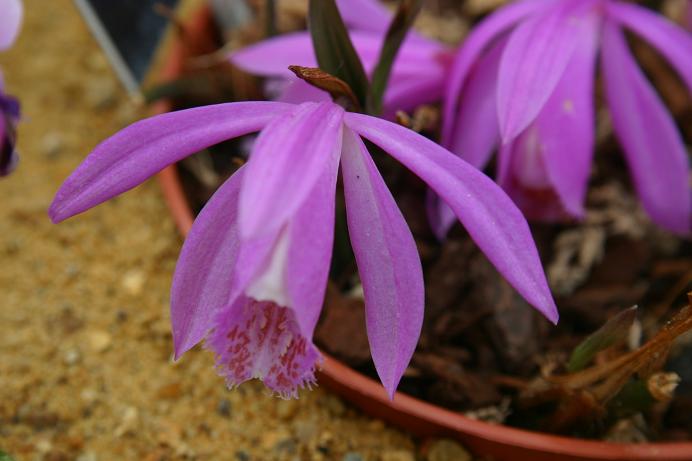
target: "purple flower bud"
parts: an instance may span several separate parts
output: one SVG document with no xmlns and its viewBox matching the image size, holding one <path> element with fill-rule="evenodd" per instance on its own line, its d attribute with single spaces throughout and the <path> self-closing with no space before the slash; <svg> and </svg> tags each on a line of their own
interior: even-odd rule
<svg viewBox="0 0 692 461">
<path fill-rule="evenodd" d="M 19 102 L 14 98 L 0 93 L 0 177 L 8 175 L 16 168 L 19 159 L 15 148 L 16 142 L 16 125 L 19 119 L 20 113 Z"/>
</svg>

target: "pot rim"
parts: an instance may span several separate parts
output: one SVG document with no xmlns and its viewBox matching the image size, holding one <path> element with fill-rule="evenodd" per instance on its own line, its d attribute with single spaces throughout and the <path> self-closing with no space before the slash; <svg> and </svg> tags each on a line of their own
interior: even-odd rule
<svg viewBox="0 0 692 461">
<path fill-rule="evenodd" d="M 627 444 L 571 438 L 510 427 L 477 420 L 397 391 L 391 401 L 381 384 L 323 352 L 324 363 L 318 373 L 318 380 L 367 412 L 422 436 L 456 436 L 461 439 L 470 439 L 469 445 L 474 446 L 473 439 L 482 440 L 507 447 L 522 449 L 527 453 L 543 453 L 550 456 L 568 457 L 572 459 L 609 460 L 662 460 L 677 461 L 692 460 L 692 442 L 678 442 Z M 160 172 L 157 178 L 167 205 L 181 236 L 185 237 L 192 226 L 194 217 L 183 190 L 175 163 Z M 167 59 L 159 75 L 161 80 L 174 78 L 180 74 L 184 66 L 185 53 L 183 45 L 175 40 L 168 44 Z M 203 6 L 189 21 L 190 31 L 203 31 L 212 19 L 209 7 Z M 151 107 L 153 115 L 168 112 L 172 109 L 170 101 L 159 101 Z M 409 422 L 404 424 L 397 420 L 404 416 Z M 378 408 L 370 412 L 373 406 Z"/>
</svg>

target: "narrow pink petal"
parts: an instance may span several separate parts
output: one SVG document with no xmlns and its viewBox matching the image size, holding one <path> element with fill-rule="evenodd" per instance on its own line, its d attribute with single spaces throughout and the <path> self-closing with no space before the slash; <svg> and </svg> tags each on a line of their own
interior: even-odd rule
<svg viewBox="0 0 692 461">
<path fill-rule="evenodd" d="M 314 371 L 321 356 L 310 339 L 302 335 L 292 310 L 272 302 L 258 301 L 242 295 L 226 309 L 215 315 L 214 328 L 204 345 L 216 353 L 216 370 L 224 377 L 229 387 L 235 387 L 253 378 L 261 379 L 267 387 L 283 398 L 297 398 L 299 389 L 310 386 L 315 383 Z"/>
<path fill-rule="evenodd" d="M 249 285 L 266 269 L 277 243 L 279 232 L 247 241 L 241 241 L 238 222 L 238 205 L 242 179 L 248 167 L 244 166 L 226 181 L 214 194 L 197 217 L 185 241 L 177 263 L 171 290 L 171 315 L 175 355 L 176 360 L 201 340 L 213 328 L 216 314 L 243 296 Z"/>
<path fill-rule="evenodd" d="M 498 182 L 505 190 L 529 219 L 552 220 L 563 219 L 568 215 L 580 218 L 584 212 L 583 206 L 593 157 L 595 121 L 594 94 L 595 64 L 599 19 L 593 16 L 560 82 L 534 122 L 510 143 L 504 146 L 500 154 Z"/>
<path fill-rule="evenodd" d="M 297 321 L 304 336 L 311 338 L 322 308 L 329 275 L 333 245 L 335 217 L 335 196 L 339 157 L 333 157 L 332 162 L 328 164 L 302 206 L 294 216 L 288 228 L 290 242 L 287 255 L 286 284 L 289 298 L 294 309 Z"/>
<path fill-rule="evenodd" d="M 482 173 L 453 154 L 431 141 L 403 127 L 364 115 L 349 113 L 344 117 L 348 126 L 383 149 L 424 180 L 450 206 L 476 243 L 500 272 L 530 304 L 534 306 L 553 322 L 557 322 L 558 314 L 543 271 L 536 247 L 525 219 L 509 197 L 495 183 Z"/>
<path fill-rule="evenodd" d="M 499 128 L 497 118 L 496 90 L 498 79 L 498 71 L 502 54 L 506 41 L 501 41 L 479 61 L 469 77 L 468 82 L 463 91 L 461 101 L 454 125 L 454 130 L 447 148 L 475 167 L 481 169 L 485 167 L 499 141 Z"/>
<path fill-rule="evenodd" d="M 19 32 L 22 20 L 23 12 L 23 6 L 21 0 L 0 0 L 0 51 L 7 49 L 14 43 Z"/>
<path fill-rule="evenodd" d="M 293 310 L 303 336 L 311 338 L 323 304 L 330 265 L 334 232 L 334 215 L 336 180 L 339 157 L 333 157 L 319 176 L 315 185 L 300 207 L 283 227 L 267 234 L 243 240 L 237 257 L 228 299 L 233 300 L 244 295 L 251 296 L 260 301 L 271 301 Z M 263 278 L 266 283 L 259 284 L 258 278 Z"/>
<path fill-rule="evenodd" d="M 422 268 L 415 241 L 397 205 L 360 138 L 348 128 L 344 130 L 342 165 L 345 198 L 349 233 L 365 295 L 366 323 L 371 352 L 379 376 L 391 399 L 414 352 L 422 326 L 424 306 L 424 292 Z"/>
<path fill-rule="evenodd" d="M 262 129 L 275 117 L 288 111 L 292 106 L 274 102 L 241 102 L 206 106 L 164 114 L 140 121 L 120 131 L 97 146 L 68 178 L 57 192 L 48 212 L 52 220 L 58 222 L 82 212 L 134 187 L 169 165 L 189 155 L 216 143 Z"/>
<path fill-rule="evenodd" d="M 276 76 L 293 77 L 294 75 L 287 67 L 291 65 L 296 65 L 308 67 L 317 67 L 317 63 L 309 32 L 297 32 L 276 36 L 238 50 L 231 53 L 229 57 L 231 62 L 248 73 L 261 76 Z"/>
<path fill-rule="evenodd" d="M 514 138 L 533 121 L 549 98 L 563 74 L 576 46 L 585 34 L 585 26 L 589 21 L 592 2 L 587 0 L 564 0 L 531 17 L 513 31 L 504 50 L 500 65 L 497 93 L 497 103 L 500 131 L 504 143 Z"/>
<path fill-rule="evenodd" d="M 413 111 L 421 105 L 435 103 L 440 101 L 443 93 L 445 76 L 443 71 L 436 75 L 424 76 L 416 76 L 405 78 L 401 78 L 395 74 L 384 95 L 384 117 L 390 119 L 394 119 L 397 111 Z"/>
<path fill-rule="evenodd" d="M 212 327 L 215 312 L 226 306 L 229 300 L 233 272 L 240 248 L 240 243 L 237 222 L 237 208 L 241 181 L 245 166 L 227 180 L 214 194 L 197 217 L 183 245 L 176 267 L 171 290 L 171 318 L 175 355 L 176 359 L 200 341 Z"/>
<path fill-rule="evenodd" d="M 449 49 L 437 43 L 427 43 L 411 41 L 407 39 L 402 46 L 394 64 L 388 86 L 384 96 L 384 112 L 386 117 L 392 119 L 398 110 L 411 111 L 423 104 L 438 103 L 442 98 L 449 69 L 448 61 Z"/>
<path fill-rule="evenodd" d="M 441 73 L 447 74 L 449 66 L 448 64 L 450 49 L 442 44 L 432 41 L 422 42 L 409 39 L 405 40 L 398 53 L 392 69 L 392 82 L 397 78 L 415 77 L 424 78 L 437 77 Z M 363 58 L 365 67 L 369 71 L 373 69 L 379 59 L 379 46 L 381 46 L 381 39 L 375 54 L 369 55 L 372 46 L 365 47 L 366 42 L 362 41 L 363 45 L 360 45 L 360 41 L 356 35 L 354 45 Z"/>
<path fill-rule="evenodd" d="M 379 33 L 383 36 L 387 31 L 393 16 L 391 12 L 378 0 L 335 0 L 338 8 L 344 22 L 349 29 L 361 30 L 375 33 Z"/>
<path fill-rule="evenodd" d="M 688 88 L 692 93 L 692 34 L 656 13 L 640 6 L 623 2 L 608 2 L 607 7 L 608 17 L 624 25 L 646 40 L 658 50 L 680 74 Z"/>
<path fill-rule="evenodd" d="M 331 164 L 340 153 L 342 124 L 344 111 L 341 107 L 331 102 L 305 103 L 295 107 L 293 111 L 274 120 L 260 133 L 252 152 L 241 190 L 239 211 L 241 234 L 244 239 L 277 231 L 301 206 L 325 170 L 327 164 Z"/>
<path fill-rule="evenodd" d="M 506 40 L 500 40 L 486 55 L 481 58 L 471 72 L 469 79 L 463 90 L 459 107 L 459 112 L 454 123 L 454 130 L 449 141 L 450 145 L 444 146 L 478 169 L 484 169 L 499 141 L 499 128 L 497 120 L 496 89 L 498 77 L 499 62 Z M 438 239 L 443 240 L 452 226 L 457 220 L 456 216 L 446 203 L 431 193 L 428 197 L 427 204 L 429 222 L 434 233 Z"/>
<path fill-rule="evenodd" d="M 215 311 L 212 331 L 207 340 L 207 346 L 216 352 L 219 372 L 225 376 L 229 385 L 234 386 L 252 378 L 259 378 L 271 389 L 283 397 L 296 397 L 299 388 L 311 385 L 314 381 L 314 370 L 320 356 L 312 342 L 312 335 L 322 308 L 328 278 L 334 234 L 336 174 L 339 168 L 336 157 L 319 178 L 315 187 L 284 229 L 267 237 L 243 242 L 234 264 L 232 282 L 224 281 L 227 308 Z"/>
<path fill-rule="evenodd" d="M 564 204 L 558 195 L 548 175 L 541 138 L 535 122 L 516 138 L 501 147 L 498 158 L 498 177 L 497 182 L 511 198 L 527 219 L 545 221 L 562 221 L 568 217 Z"/>
<path fill-rule="evenodd" d="M 326 92 L 315 87 L 300 79 L 291 79 L 279 96 L 278 101 L 286 103 L 297 104 L 305 102 L 324 102 L 331 101 L 330 95 Z"/>
<path fill-rule="evenodd" d="M 426 212 L 429 224 L 433 233 L 438 240 L 443 241 L 451 228 L 458 220 L 454 212 L 437 194 L 428 189 L 426 197 Z"/>
<path fill-rule="evenodd" d="M 287 67 L 291 65 L 299 65 L 309 67 L 316 67 L 317 63 L 310 35 L 307 31 L 282 35 L 262 41 L 238 50 L 230 54 L 229 58 L 232 63 L 249 73 L 261 76 L 276 76 L 293 77 L 292 73 Z M 407 39 L 401 49 L 400 54 L 394 65 L 393 72 L 400 74 L 420 74 L 426 72 L 426 67 L 422 67 L 420 63 L 429 64 L 437 54 L 447 49 L 441 44 L 431 41 L 419 41 Z M 350 36 L 356 50 L 367 72 L 371 72 L 377 63 L 384 35 L 362 31 L 351 31 Z"/>
<path fill-rule="evenodd" d="M 453 63 L 446 89 L 445 99 L 443 111 L 443 123 L 442 140 L 445 147 L 450 145 L 455 126 L 454 121 L 460 102 L 460 97 L 471 71 L 478 60 L 486 50 L 498 37 L 525 17 L 539 10 L 555 0 L 522 0 L 513 2 L 494 13 L 475 27 L 459 49 Z"/>
<path fill-rule="evenodd" d="M 347 27 L 352 30 L 369 32 L 379 34 L 380 37 L 384 37 L 390 25 L 393 18 L 393 13 L 388 10 L 379 0 L 336 0 L 337 5 L 343 20 Z M 407 40 L 422 42 L 431 41 L 421 36 L 414 31 L 410 31 Z"/>
<path fill-rule="evenodd" d="M 615 132 L 621 142 L 633 179 L 634 185 L 646 210 L 656 223 L 673 232 L 687 234 L 692 228 L 692 194 L 689 183 L 690 168 L 684 144 L 671 116 L 651 85 L 637 65 L 627 46 L 623 33 L 616 23 L 608 21 L 604 29 L 602 62 L 607 101 L 609 106 Z"/>
<path fill-rule="evenodd" d="M 444 46 L 431 40 L 409 37 L 405 41 L 397 57 L 392 70 L 392 74 L 385 98 L 386 111 L 390 117 L 398 110 L 411 110 L 424 103 L 432 103 L 440 100 L 446 78 L 447 66 L 443 57 L 449 50 Z M 295 78 L 288 69 L 289 65 L 317 66 L 310 36 L 306 31 L 272 38 L 236 51 L 230 55 L 230 61 L 247 72 L 266 77 L 290 77 L 294 82 Z M 372 72 L 378 61 L 384 34 L 356 30 L 350 32 L 350 36 L 367 72 Z M 302 82 L 289 85 L 279 100 L 285 102 L 296 103 L 329 100 L 329 96 L 324 92 Z"/>
<path fill-rule="evenodd" d="M 423 104 L 435 103 L 441 101 L 448 68 L 440 57 L 445 51 L 441 46 L 423 48 L 427 54 L 420 53 L 421 47 L 414 47 L 402 48 L 394 67 L 390 81 L 384 97 L 385 117 L 392 119 L 398 110 L 411 111 Z M 331 100 L 330 96 L 325 92 L 314 87 L 303 81 L 292 78 L 278 99 L 280 102 L 299 103 L 310 101 L 327 101 Z M 367 70 L 371 71 L 374 66 L 377 55 L 372 53 L 370 48 L 365 48 L 361 46 L 358 51 L 368 59 L 364 61 Z M 356 46 L 360 45 L 364 42 L 356 42 Z"/>
<path fill-rule="evenodd" d="M 575 217 L 582 217 L 584 210 L 584 202 L 592 163 L 595 139 L 595 100 L 594 90 L 596 54 L 598 45 L 598 27 L 601 22 L 593 18 L 585 30 L 577 48 L 561 80 L 536 121 L 542 147 L 546 171 L 550 180 L 567 211 Z"/>
</svg>

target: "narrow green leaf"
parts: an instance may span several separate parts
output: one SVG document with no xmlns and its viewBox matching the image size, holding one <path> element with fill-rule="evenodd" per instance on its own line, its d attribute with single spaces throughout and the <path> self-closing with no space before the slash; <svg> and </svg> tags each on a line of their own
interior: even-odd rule
<svg viewBox="0 0 692 461">
<path fill-rule="evenodd" d="M 608 411 L 611 417 L 624 418 L 632 416 L 634 414 L 648 410 L 656 401 L 652 396 L 648 389 L 646 382 L 641 379 L 634 379 L 625 384 L 608 405 Z"/>
<path fill-rule="evenodd" d="M 364 108 L 368 97 L 369 83 L 362 64 L 354 48 L 334 0 L 309 0 L 308 22 L 315 52 L 320 69 L 348 83 L 359 102 Z"/>
<path fill-rule="evenodd" d="M 588 337 L 574 349 L 566 368 L 570 372 L 575 372 L 580 370 L 590 363 L 594 356 L 600 351 L 616 344 L 624 342 L 627 338 L 631 326 L 636 318 L 637 312 L 637 306 L 634 306 L 619 313 L 615 316 L 607 321 L 602 327 Z"/>
<path fill-rule="evenodd" d="M 265 11 L 266 16 L 265 29 L 265 33 L 267 37 L 271 37 L 277 35 L 276 20 L 276 9 L 275 0 L 266 0 Z"/>
<path fill-rule="evenodd" d="M 379 59 L 372 76 L 370 95 L 368 107 L 370 113 L 374 115 L 379 115 L 382 110 L 382 100 L 387 87 L 394 61 L 404 40 L 422 7 L 423 0 L 400 0 L 399 6 L 386 35 L 380 54 Z"/>
</svg>

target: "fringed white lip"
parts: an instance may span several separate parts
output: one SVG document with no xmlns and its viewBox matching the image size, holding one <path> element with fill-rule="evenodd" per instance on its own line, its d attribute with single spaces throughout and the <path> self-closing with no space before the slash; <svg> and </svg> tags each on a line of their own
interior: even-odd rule
<svg viewBox="0 0 692 461">
<path fill-rule="evenodd" d="M 299 388 L 309 387 L 315 382 L 314 371 L 320 357 L 319 353 L 311 341 L 302 335 L 292 310 L 269 301 L 260 301 L 244 296 L 217 317 L 216 326 L 207 339 L 206 346 L 216 354 L 217 371 L 225 378 L 229 387 L 235 387 L 250 379 L 260 379 L 270 389 L 282 398 L 297 398 Z"/>
</svg>

